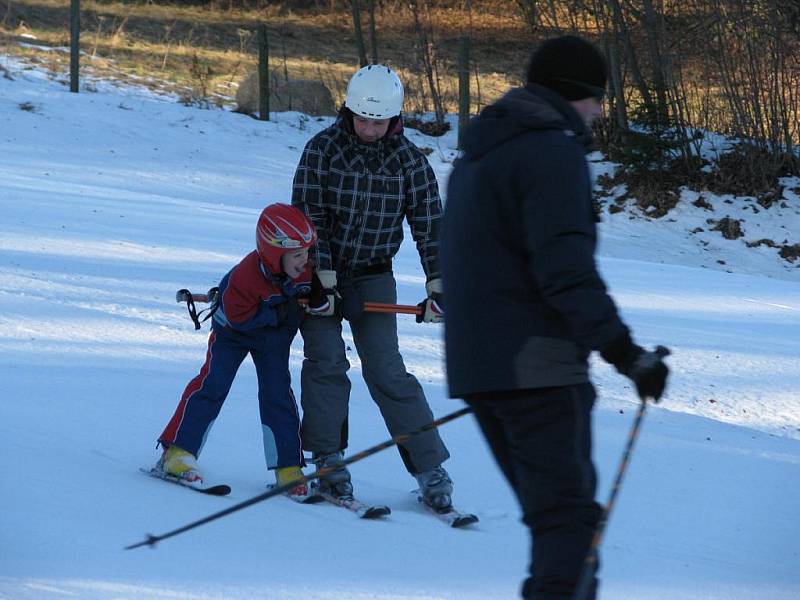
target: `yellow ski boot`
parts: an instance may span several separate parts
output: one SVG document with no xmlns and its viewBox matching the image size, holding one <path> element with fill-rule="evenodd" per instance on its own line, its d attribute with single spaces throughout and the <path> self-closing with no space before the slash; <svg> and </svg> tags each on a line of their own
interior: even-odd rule
<svg viewBox="0 0 800 600">
<path fill-rule="evenodd" d="M 303 475 L 301 468 L 298 466 L 291 466 L 277 468 L 275 472 L 277 485 L 281 486 L 289 484 L 295 481 L 301 481 L 297 485 L 289 489 L 285 494 L 295 501 L 304 502 L 309 496 L 309 491 L 306 482 L 302 481 Z"/>
<path fill-rule="evenodd" d="M 162 471 L 166 474 L 190 483 L 202 483 L 203 478 L 199 471 L 195 456 L 179 447 L 171 445 L 163 454 L 159 461 L 159 465 Z"/>
</svg>

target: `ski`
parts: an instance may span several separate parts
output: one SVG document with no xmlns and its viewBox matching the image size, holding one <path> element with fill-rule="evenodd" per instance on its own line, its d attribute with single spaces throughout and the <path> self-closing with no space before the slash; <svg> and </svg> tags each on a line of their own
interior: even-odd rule
<svg viewBox="0 0 800 600">
<path fill-rule="evenodd" d="M 325 493 L 318 494 L 328 502 L 346 509 L 352 512 L 362 519 L 376 519 L 390 514 L 391 510 L 388 506 L 380 505 L 373 506 L 367 505 L 351 496 L 346 496 L 340 497 Z"/>
<path fill-rule="evenodd" d="M 365 504 L 351 496 L 337 496 L 324 492 L 319 491 L 319 486 L 312 484 L 312 489 L 316 495 L 328 502 L 335 505 L 346 509 L 363 519 L 377 519 L 388 515 L 392 512 L 388 506 L 380 505 L 373 506 Z"/>
<path fill-rule="evenodd" d="M 418 501 L 426 510 L 451 527 L 456 528 L 464 527 L 478 522 L 479 518 L 475 515 L 470 513 L 462 513 L 451 506 L 444 509 L 436 509 L 425 502 L 423 496 L 419 490 L 413 490 L 416 496 Z"/>
<path fill-rule="evenodd" d="M 230 486 L 223 484 L 208 486 L 204 486 L 200 484 L 185 481 L 177 477 L 168 474 L 154 467 L 149 469 L 144 468 L 140 468 L 141 472 L 161 480 L 176 484 L 181 486 L 207 495 L 218 496 L 227 496 L 232 491 Z"/>
<path fill-rule="evenodd" d="M 325 501 L 323 497 L 309 489 L 309 493 L 305 495 L 292 495 L 287 492 L 282 494 L 289 499 L 300 504 L 313 504 Z M 266 487 L 271 490 L 275 488 L 278 484 L 270 484 Z"/>
</svg>

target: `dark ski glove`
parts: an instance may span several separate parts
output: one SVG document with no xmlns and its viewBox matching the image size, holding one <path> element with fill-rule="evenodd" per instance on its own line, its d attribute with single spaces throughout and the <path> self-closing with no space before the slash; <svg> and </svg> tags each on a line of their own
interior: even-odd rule
<svg viewBox="0 0 800 600">
<path fill-rule="evenodd" d="M 304 310 L 299 303 L 297 297 L 291 297 L 284 302 L 274 305 L 277 317 L 277 325 L 280 326 L 285 324 L 295 328 L 299 327 L 304 314 Z"/>
<path fill-rule="evenodd" d="M 416 323 L 435 323 L 442 322 L 444 318 L 444 298 L 443 287 L 441 278 L 436 278 L 426 282 L 426 289 L 427 295 L 426 299 L 416 305 L 422 309 L 422 314 L 416 315 Z"/>
<path fill-rule="evenodd" d="M 618 371 L 630 379 L 635 385 L 639 396 L 642 400 L 651 399 L 655 402 L 659 401 L 665 389 L 669 370 L 662 359 L 670 354 L 669 348 L 659 345 L 652 351 L 648 351 L 633 343 L 630 337 L 627 333 L 626 335 L 602 350 L 601 354 L 605 360 L 615 366 Z"/>
<path fill-rule="evenodd" d="M 353 286 L 347 286 L 342 289 L 341 296 L 342 300 L 341 305 L 343 318 L 351 322 L 355 322 L 359 320 L 363 314 L 364 310 L 364 302 L 358 290 Z"/>
<path fill-rule="evenodd" d="M 322 270 L 313 273 L 311 291 L 309 300 L 307 310 L 311 315 L 325 317 L 336 316 L 341 317 L 341 297 L 337 289 L 337 276 L 335 271 L 329 270 Z"/>
</svg>

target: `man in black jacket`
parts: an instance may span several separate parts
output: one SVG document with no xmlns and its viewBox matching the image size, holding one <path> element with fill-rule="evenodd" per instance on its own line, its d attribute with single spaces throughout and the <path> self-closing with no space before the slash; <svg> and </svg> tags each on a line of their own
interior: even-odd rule
<svg viewBox="0 0 800 600">
<path fill-rule="evenodd" d="M 641 398 L 660 399 L 668 372 L 658 353 L 646 351 L 634 343 L 597 271 L 595 262 L 596 230 L 589 169 L 585 158 L 590 136 L 590 122 L 600 114 L 606 82 L 605 59 L 591 43 L 570 35 L 545 41 L 531 56 L 526 86 L 512 90 L 473 120 L 466 133 L 464 155 L 457 163 L 449 181 L 440 254 L 448 310 L 445 326 L 447 370 L 450 396 L 463 398 L 470 404 L 501 469 L 516 493 L 533 539 L 533 556 L 529 576 L 522 588 L 523 597 L 538 600 L 571 599 L 602 509 L 595 501 L 596 476 L 591 457 L 591 412 L 596 395 L 588 374 L 588 354 L 595 350 L 635 383 Z"/>
</svg>

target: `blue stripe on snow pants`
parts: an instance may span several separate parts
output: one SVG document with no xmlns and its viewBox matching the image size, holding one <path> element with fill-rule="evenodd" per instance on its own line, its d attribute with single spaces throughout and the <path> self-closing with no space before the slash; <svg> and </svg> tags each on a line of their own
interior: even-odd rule
<svg viewBox="0 0 800 600">
<path fill-rule="evenodd" d="M 256 368 L 260 416 L 264 438 L 265 459 L 269 469 L 305 464 L 302 456 L 299 414 L 295 398 L 292 392 L 288 361 L 291 343 L 296 333 L 295 327 L 266 327 L 247 332 L 240 332 L 215 324 L 209 337 L 206 359 L 199 373 L 186 387 L 174 414 L 158 441 L 165 446 L 175 445 L 198 456 L 229 392 L 239 367 L 249 353 Z"/>
</svg>

